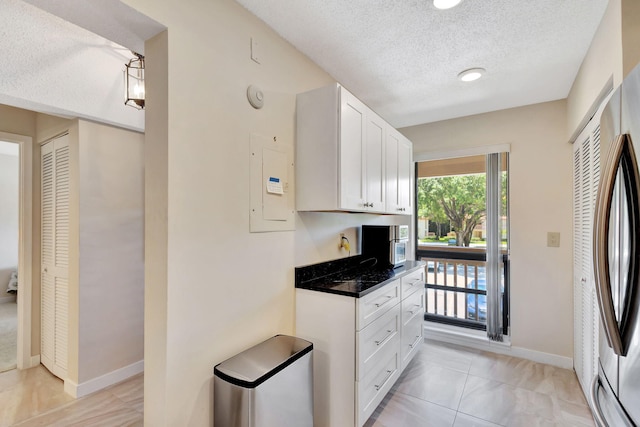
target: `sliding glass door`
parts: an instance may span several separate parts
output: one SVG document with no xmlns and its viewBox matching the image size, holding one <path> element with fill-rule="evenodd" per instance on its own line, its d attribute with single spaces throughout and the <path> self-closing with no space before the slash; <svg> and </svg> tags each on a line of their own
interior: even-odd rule
<svg viewBox="0 0 640 427">
<path fill-rule="evenodd" d="M 426 320 L 477 329 L 486 330 L 490 339 L 501 341 L 503 335 L 508 334 L 509 315 L 508 298 L 509 283 L 508 222 L 508 152 L 495 154 L 416 162 L 416 259 L 427 261 Z"/>
</svg>

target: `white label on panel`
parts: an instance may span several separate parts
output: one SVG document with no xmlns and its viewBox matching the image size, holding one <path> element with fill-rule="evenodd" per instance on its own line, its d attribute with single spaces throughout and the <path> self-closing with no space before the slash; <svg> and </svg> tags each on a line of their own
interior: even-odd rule
<svg viewBox="0 0 640 427">
<path fill-rule="evenodd" d="M 289 216 L 289 211 L 287 201 L 287 197 L 283 197 L 284 192 L 282 180 L 276 177 L 286 177 L 288 168 L 287 155 L 285 152 L 264 148 L 262 153 L 263 167 L 263 180 L 267 182 L 266 191 L 263 195 L 263 219 L 267 220 L 286 221 Z"/>
</svg>

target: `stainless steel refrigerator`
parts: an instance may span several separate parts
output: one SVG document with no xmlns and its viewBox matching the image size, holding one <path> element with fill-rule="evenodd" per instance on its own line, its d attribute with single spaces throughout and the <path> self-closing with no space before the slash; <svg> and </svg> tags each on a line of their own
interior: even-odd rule
<svg viewBox="0 0 640 427">
<path fill-rule="evenodd" d="M 597 425 L 613 427 L 640 426 L 640 329 L 639 318 L 640 292 L 639 288 L 640 272 L 640 177 L 638 169 L 640 150 L 640 69 L 636 67 L 612 96 L 604 110 L 601 119 L 602 158 L 607 160 L 601 165 L 601 175 L 595 206 L 593 250 L 595 281 L 600 314 L 600 335 L 598 373 L 592 385 L 591 396 L 591 405 Z"/>
</svg>

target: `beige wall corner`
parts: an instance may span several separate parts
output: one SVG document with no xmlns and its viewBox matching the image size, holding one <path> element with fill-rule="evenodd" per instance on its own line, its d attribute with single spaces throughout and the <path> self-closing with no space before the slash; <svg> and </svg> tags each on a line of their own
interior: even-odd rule
<svg viewBox="0 0 640 427">
<path fill-rule="evenodd" d="M 511 145 L 510 160 L 511 310 L 511 343 L 515 347 L 571 358 L 573 353 L 572 268 L 572 167 L 572 146 L 566 143 L 566 102 L 562 100 L 405 128 L 401 130 L 414 144 L 414 156 L 426 152 L 441 152 L 507 143 Z M 546 235 L 549 230 L 561 232 L 563 242 L 559 248 L 546 247 Z M 544 313 L 555 313 L 545 317 Z"/>
<path fill-rule="evenodd" d="M 567 129 L 567 140 L 575 137 L 586 124 L 591 114 L 595 112 L 599 96 L 610 80 L 615 88 L 622 82 L 623 74 L 621 0 L 610 0 L 601 22 L 575 79 L 567 99 L 568 114 Z"/>
<path fill-rule="evenodd" d="M 146 123 L 144 159 L 145 163 L 145 292 L 144 339 L 145 365 L 144 387 L 145 393 L 144 405 L 145 421 L 147 425 L 166 426 L 166 411 L 157 409 L 166 407 L 167 377 L 167 291 L 168 199 L 168 114 L 169 110 L 168 91 L 168 34 L 166 30 L 145 43 L 145 54 L 147 71 L 146 80 Z"/>
<path fill-rule="evenodd" d="M 622 41 L 623 63 L 623 75 L 626 76 L 637 66 L 640 61 L 640 2 L 636 0 L 622 0 L 622 9 L 621 13 L 622 19 Z"/>
<path fill-rule="evenodd" d="M 143 163 L 144 137 L 141 133 L 87 121 L 78 120 L 79 145 L 78 149 L 79 257 L 79 361 L 78 372 L 79 386 L 139 362 L 143 361 L 144 267 L 144 175 Z"/>
</svg>

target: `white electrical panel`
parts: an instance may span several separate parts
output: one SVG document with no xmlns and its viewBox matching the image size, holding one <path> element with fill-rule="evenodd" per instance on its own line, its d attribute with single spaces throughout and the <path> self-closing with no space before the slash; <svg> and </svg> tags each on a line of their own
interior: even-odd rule
<svg viewBox="0 0 640 427">
<path fill-rule="evenodd" d="M 251 134 L 251 171 L 250 232 L 288 231 L 295 229 L 295 217 L 293 145 L 290 141 L 279 140 L 277 136 L 271 137 L 255 134 Z"/>
</svg>

